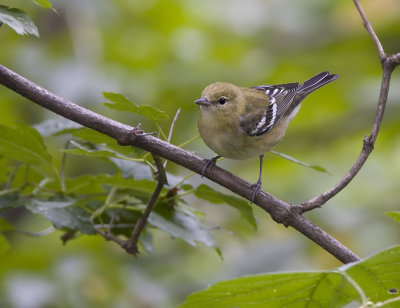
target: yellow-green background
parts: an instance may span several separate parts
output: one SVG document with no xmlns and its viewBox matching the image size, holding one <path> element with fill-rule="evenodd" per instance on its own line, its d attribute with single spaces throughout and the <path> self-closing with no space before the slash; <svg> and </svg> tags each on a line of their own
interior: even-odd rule
<svg viewBox="0 0 400 308">
<path fill-rule="evenodd" d="M 155 128 L 142 119 L 112 111 L 103 106 L 102 91 L 120 92 L 138 104 L 149 104 L 168 112 L 172 118 L 178 108 L 182 110 L 176 124 L 172 143 L 179 144 L 196 135 L 198 107 L 193 103 L 206 85 L 215 81 L 228 81 L 244 86 L 302 81 L 325 69 L 338 74 L 341 78 L 308 97 L 277 150 L 309 163 L 324 166 L 332 175 L 322 174 L 268 154 L 264 164 L 263 189 L 288 202 L 297 203 L 312 197 L 334 185 L 349 169 L 361 150 L 363 136 L 368 133 L 373 120 L 379 89 L 381 71 L 376 49 L 363 27 L 352 1 L 305 0 L 196 0 L 85 0 L 51 1 L 59 13 L 40 8 L 29 1 L 8 0 L 0 3 L 26 10 L 38 27 L 41 37 L 19 36 L 4 24 L 0 29 L 0 62 L 46 88 L 83 106 L 130 125 L 142 122 L 145 132 Z M 137 259 L 129 256 L 117 246 L 98 237 L 85 236 L 62 246 L 59 231 L 37 239 L 14 233 L 8 237 L 12 248 L 0 258 L 0 307 L 174 307 L 190 293 L 218 281 L 239 276 L 265 272 L 331 268 L 340 265 L 338 261 L 297 232 L 277 224 L 265 213 L 253 206 L 259 223 L 256 232 L 233 210 L 223 205 L 210 205 L 189 196 L 185 201 L 206 213 L 205 220 L 222 249 L 223 261 L 212 248 L 192 247 L 157 231 L 152 254 L 143 253 Z M 323 207 L 306 215 L 363 258 L 400 241 L 399 227 L 384 215 L 384 211 L 399 210 L 400 181 L 400 72 L 394 72 L 384 122 L 374 150 L 366 165 L 349 187 Z M 388 54 L 400 51 L 400 2 L 396 0 L 366 0 L 361 2 Z M 0 124 L 12 125 L 16 122 L 35 124 L 57 116 L 0 86 Z M 224 160 L 218 164 L 251 182 L 257 179 L 258 159 L 243 161 Z M 91 158 L 70 159 L 69 175 L 107 170 L 102 161 Z M 29 231 L 40 231 L 51 225 L 42 219 L 23 216 L 14 221 L 18 228 Z M 199 139 L 185 148 L 205 157 L 214 155 Z M 59 148 L 64 144 L 59 139 L 51 138 L 46 141 L 55 160 L 60 160 Z M 167 171 L 183 176 L 188 174 L 187 170 L 170 163 Z M 191 180 L 196 184 L 209 182 L 195 175 Z M 167 131 L 171 121 L 164 121 L 164 127 Z"/>
</svg>

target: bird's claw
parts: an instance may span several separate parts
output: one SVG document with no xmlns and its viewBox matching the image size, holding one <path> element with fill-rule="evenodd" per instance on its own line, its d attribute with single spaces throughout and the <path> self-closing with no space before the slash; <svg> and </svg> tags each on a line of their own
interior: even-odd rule
<svg viewBox="0 0 400 308">
<path fill-rule="evenodd" d="M 261 190 L 261 183 L 262 185 L 261 181 L 256 181 L 258 182 L 250 186 L 254 187 L 254 188 L 251 199 L 251 203 L 255 202 L 254 201 L 254 200 L 258 194 Z"/>
<path fill-rule="evenodd" d="M 216 160 L 220 158 L 220 156 L 216 156 L 210 159 L 206 160 L 206 162 L 202 170 L 201 177 L 203 177 L 206 171 L 210 171 L 211 167 L 216 165 Z"/>
</svg>

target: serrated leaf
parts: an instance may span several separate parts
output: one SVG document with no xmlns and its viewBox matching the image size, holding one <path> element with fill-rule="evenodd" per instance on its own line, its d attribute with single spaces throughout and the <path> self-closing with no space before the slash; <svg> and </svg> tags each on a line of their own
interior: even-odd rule
<svg viewBox="0 0 400 308">
<path fill-rule="evenodd" d="M 1 217 L 0 218 L 0 232 L 9 231 L 10 231 L 14 230 L 14 228 L 5 218 Z"/>
<path fill-rule="evenodd" d="M 15 8 L 10 8 L 4 5 L 0 5 L 0 21 L 6 24 L 16 31 L 20 35 L 30 34 L 39 37 L 39 33 L 37 28 L 28 15 L 23 11 L 19 9 Z"/>
<path fill-rule="evenodd" d="M 34 0 L 34 4 L 35 3 L 42 7 L 46 9 L 53 9 L 53 7 L 50 1 L 48 0 Z"/>
<path fill-rule="evenodd" d="M 195 189 L 194 194 L 199 198 L 209 202 L 218 204 L 225 203 L 233 207 L 238 210 L 243 218 L 255 229 L 257 228 L 257 224 L 251 207 L 248 203 L 249 202 L 231 195 L 227 195 L 220 192 L 214 190 L 210 187 L 204 184 L 201 184 Z"/>
<path fill-rule="evenodd" d="M 4 255 L 10 248 L 10 246 L 8 242 L 4 236 L 0 234 L 0 256 Z"/>
<path fill-rule="evenodd" d="M 164 120 L 169 118 L 165 112 L 148 105 L 137 105 L 132 102 L 122 95 L 117 93 L 109 92 L 103 92 L 103 96 L 109 100 L 113 103 L 104 103 L 104 105 L 111 109 L 121 111 L 134 113 L 142 116 L 155 122 L 157 122 L 160 120 Z"/>
<path fill-rule="evenodd" d="M 400 211 L 391 211 L 389 212 L 385 212 L 385 215 L 389 216 L 388 217 L 392 218 L 394 222 L 400 223 Z"/>
<path fill-rule="evenodd" d="M 54 200 L 45 200 L 31 199 L 25 202 L 25 207 L 32 212 L 40 215 L 52 222 L 57 228 L 68 228 L 74 230 L 78 230 L 83 233 L 88 234 L 96 234 L 90 218 L 90 213 L 79 207 L 72 206 L 76 201 L 72 199 Z"/>
<path fill-rule="evenodd" d="M 400 281 L 399 269 L 400 251 L 400 246 L 396 246 L 364 260 L 346 265 L 337 270 L 316 272 L 277 273 L 244 277 L 218 283 L 205 290 L 190 295 L 185 303 L 179 307 L 201 308 L 256 307 L 341 307 L 355 301 L 362 303 L 364 307 L 375 307 L 372 303 L 381 303 L 381 307 L 385 301 L 392 300 L 390 304 L 384 307 L 399 307 L 400 299 L 398 292 Z M 371 302 L 368 306 L 367 302 Z"/>
<path fill-rule="evenodd" d="M 25 162 L 29 164 L 50 163 L 51 161 L 51 157 L 48 152 L 41 136 L 37 131 L 28 125 L 22 124 L 17 124 L 15 128 L 2 125 L 0 125 L 0 154 L 1 154 L 10 159 Z"/>
<path fill-rule="evenodd" d="M 150 215 L 148 220 L 149 224 L 169 234 L 174 238 L 179 238 L 193 246 L 196 246 L 196 242 L 200 242 L 209 247 L 217 247 L 217 244 L 212 236 L 194 214 L 184 209 L 174 210 L 170 210 L 166 207 L 157 207 Z"/>
<path fill-rule="evenodd" d="M 312 165 L 301 161 L 294 158 L 290 156 L 289 155 L 274 151 L 269 151 L 273 154 L 288 160 L 295 163 L 312 169 L 318 172 L 330 174 L 324 167 L 316 165 Z"/>
</svg>

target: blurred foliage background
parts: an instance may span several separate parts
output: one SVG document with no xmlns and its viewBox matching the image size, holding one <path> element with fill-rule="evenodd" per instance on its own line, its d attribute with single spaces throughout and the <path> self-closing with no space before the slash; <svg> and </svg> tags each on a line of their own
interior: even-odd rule
<svg viewBox="0 0 400 308">
<path fill-rule="evenodd" d="M 363 136 L 368 133 L 373 120 L 379 90 L 381 69 L 375 47 L 366 32 L 352 1 L 252 0 L 147 0 L 138 1 L 120 0 L 52 1 L 58 13 L 21 0 L 2 0 L 1 4 L 26 10 L 40 30 L 40 38 L 18 35 L 4 24 L 0 29 L 0 62 L 42 86 L 85 107 L 132 126 L 142 121 L 144 131 L 154 131 L 154 127 L 142 119 L 111 111 L 103 106 L 102 91 L 120 92 L 138 104 L 149 104 L 166 111 L 172 119 L 178 108 L 182 109 L 174 130 L 173 143 L 179 144 L 197 135 L 198 106 L 193 103 L 206 85 L 215 81 L 225 81 L 244 86 L 302 81 L 324 70 L 339 74 L 340 79 L 308 97 L 277 150 L 303 161 L 325 167 L 330 175 L 299 166 L 271 154 L 265 155 L 263 189 L 288 202 L 297 203 L 310 198 L 333 186 L 349 169 L 361 150 Z M 194 247 L 156 231 L 154 251 L 150 254 L 144 252 L 137 258 L 131 257 L 114 244 L 106 242 L 98 236 L 83 236 L 63 246 L 58 231 L 36 239 L 15 233 L 9 234 L 11 249 L 1 256 L 0 277 L 0 306 L 5 307 L 174 307 L 192 292 L 223 279 L 264 272 L 331 268 L 340 265 L 338 261 L 297 232 L 277 224 L 265 213 L 254 206 L 259 228 L 255 231 L 227 206 L 210 204 L 188 197 L 186 201 L 205 213 L 205 220 L 219 244 L 223 259 L 212 249 L 202 246 Z M 400 106 L 399 72 L 395 72 L 392 80 L 386 115 L 373 153 L 355 180 L 340 194 L 323 207 L 306 215 L 363 258 L 400 241 L 399 228 L 383 212 L 399 209 L 400 147 Z M 364 0 L 362 4 L 387 53 L 400 52 L 400 2 L 396 0 Z M 13 125 L 17 122 L 32 124 L 59 117 L 0 86 L 0 124 Z M 250 182 L 256 182 L 259 160 L 234 161 L 226 159 L 218 164 Z M 68 174 L 97 173 L 110 167 L 98 159 L 70 158 Z M 37 233 L 51 224 L 38 217 L 19 215 L 15 222 L 19 229 Z M 199 139 L 186 147 L 206 159 L 214 154 Z M 59 151 L 65 141 L 52 137 L 45 140 L 55 160 L 62 160 Z M 189 174 L 186 170 L 169 162 L 167 171 L 182 176 Z M 191 182 L 209 182 L 195 175 Z M 167 132 L 171 121 L 164 121 Z"/>
</svg>

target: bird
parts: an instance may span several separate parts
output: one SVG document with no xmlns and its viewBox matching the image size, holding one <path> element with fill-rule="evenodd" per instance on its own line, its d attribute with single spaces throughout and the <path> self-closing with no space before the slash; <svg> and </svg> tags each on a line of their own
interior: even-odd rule
<svg viewBox="0 0 400 308">
<path fill-rule="evenodd" d="M 209 85 L 202 91 L 201 97 L 194 102 L 200 106 L 200 111 L 198 119 L 198 127 L 200 135 L 205 144 L 217 154 L 214 158 L 207 159 L 202 171 L 202 176 L 216 164 L 217 159 L 222 157 L 239 160 L 249 159 L 258 156 L 260 161 L 259 176 L 258 181 L 252 185 L 254 189 L 251 198 L 252 204 L 261 189 L 262 181 L 262 169 L 264 154 L 269 151 L 282 140 L 289 123 L 297 113 L 304 98 L 309 94 L 321 87 L 337 79 L 338 75 L 324 71 L 312 77 L 303 83 L 292 83 L 269 85 L 263 85 L 252 87 L 241 87 L 227 82 L 216 82 Z"/>
</svg>

